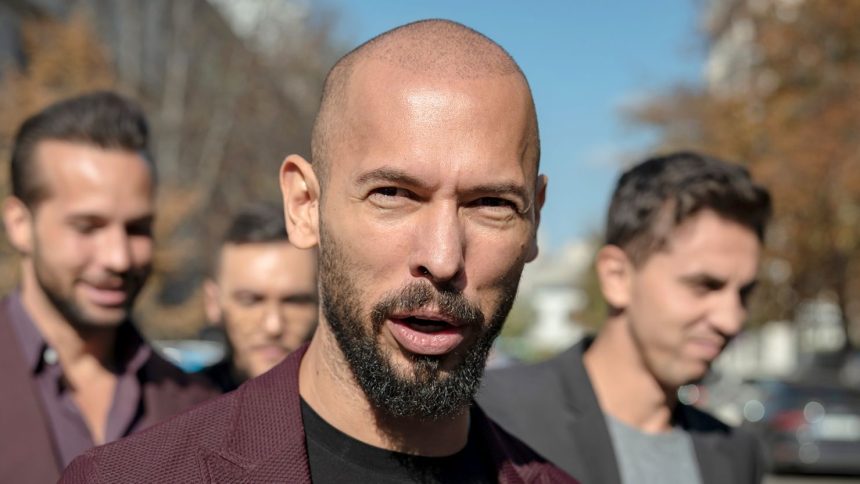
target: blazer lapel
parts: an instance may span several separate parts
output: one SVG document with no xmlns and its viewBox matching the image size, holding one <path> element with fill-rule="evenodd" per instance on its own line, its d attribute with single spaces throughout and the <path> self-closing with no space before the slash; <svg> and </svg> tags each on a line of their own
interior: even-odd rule
<svg viewBox="0 0 860 484">
<path fill-rule="evenodd" d="M 732 474 L 732 462 L 730 457 L 724 448 L 726 441 L 715 435 L 691 431 L 691 435 L 696 455 L 703 484 L 718 484 L 730 482 L 734 482 L 734 478 Z"/>
<path fill-rule="evenodd" d="M 18 346 L 18 338 L 11 326 L 7 309 L 10 302 L 8 296 L 0 304 L 0 389 L 16 394 L 14 398 L 0 398 L 0 426 L 3 430 L 0 439 L 0 481 L 17 482 L 53 482 L 58 479 L 61 466 L 54 450 L 52 437 L 46 419 L 41 410 L 42 404 L 30 378 L 30 371 Z"/>
<path fill-rule="evenodd" d="M 228 439 L 223 448 L 203 454 L 204 466 L 209 476 L 219 476 L 217 481 L 210 478 L 210 482 L 250 483 L 271 482 L 310 483 L 310 473 L 302 420 L 298 384 L 298 368 L 307 346 L 296 351 L 271 371 L 246 383 L 237 390 L 236 412 Z"/>
<path fill-rule="evenodd" d="M 591 342 L 590 338 L 581 342 L 563 354 L 556 362 L 558 370 L 563 376 L 561 389 L 564 394 L 564 401 L 568 402 L 570 419 L 562 423 L 569 429 L 565 434 L 570 437 L 570 441 L 565 447 L 572 459 L 578 456 L 582 459 L 576 467 L 585 471 L 580 475 L 574 476 L 586 484 L 620 484 L 621 481 L 613 446 L 607 425 L 583 363 L 583 354 Z"/>
</svg>

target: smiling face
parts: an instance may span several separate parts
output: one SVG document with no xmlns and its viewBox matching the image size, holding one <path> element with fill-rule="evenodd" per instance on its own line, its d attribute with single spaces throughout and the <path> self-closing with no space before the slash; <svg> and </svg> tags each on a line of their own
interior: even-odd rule
<svg viewBox="0 0 860 484">
<path fill-rule="evenodd" d="M 630 333 L 646 367 L 665 388 L 672 388 L 701 379 L 730 339 L 741 330 L 747 315 L 747 300 L 755 282 L 761 247 L 756 234 L 749 228 L 724 218 L 709 210 L 703 210 L 675 228 L 669 238 L 667 248 L 652 253 L 637 269 L 632 266 L 622 307 Z"/>
<path fill-rule="evenodd" d="M 41 300 L 49 301 L 69 322 L 83 328 L 113 327 L 128 318 L 132 306 L 149 273 L 152 259 L 153 182 L 149 164 L 138 154 L 121 150 L 103 149 L 85 144 L 48 140 L 40 143 L 35 153 L 41 182 L 49 195 L 32 208 L 19 228 L 28 235 L 16 237 L 18 247 L 26 256 L 35 284 L 25 285 L 43 293 Z"/>
<path fill-rule="evenodd" d="M 375 405 L 395 415 L 442 416 L 466 406 L 478 385 L 486 354 L 511 305 L 524 264 L 536 255 L 535 235 L 545 182 L 536 178 L 536 160 L 529 146 L 533 112 L 525 83 L 517 73 L 462 80 L 418 75 L 406 69 L 370 59 L 352 73 L 345 109 L 349 141 L 332 146 L 330 171 L 324 183 L 320 212 L 320 275 L 325 324 L 333 332 L 359 384 Z"/>
<path fill-rule="evenodd" d="M 233 353 L 233 364 L 239 374 L 245 377 L 255 377 L 267 371 L 293 351 L 306 342 L 315 326 L 317 317 L 317 259 L 314 251 L 298 249 L 286 241 L 260 243 L 226 244 L 221 251 L 217 278 L 206 285 L 206 302 L 207 316 L 214 323 L 223 325 Z"/>
</svg>

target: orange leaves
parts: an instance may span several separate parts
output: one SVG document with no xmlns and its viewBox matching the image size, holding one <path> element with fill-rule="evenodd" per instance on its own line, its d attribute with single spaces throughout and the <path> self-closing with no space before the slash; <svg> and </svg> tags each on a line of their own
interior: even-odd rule
<svg viewBox="0 0 860 484">
<path fill-rule="evenodd" d="M 757 179 L 772 190 L 776 210 L 768 258 L 788 264 L 792 271 L 786 281 L 764 281 L 782 287 L 763 288 L 765 293 L 790 292 L 801 298 L 814 298 L 821 294 L 835 294 L 848 319 L 857 319 L 860 295 L 849 290 L 860 286 L 860 33 L 853 19 L 860 17 L 860 2 L 758 2 L 763 9 L 755 9 L 740 1 L 710 33 L 713 45 L 732 32 L 731 26 L 742 23 L 754 32 L 747 42 L 736 43 L 733 50 L 712 51 L 712 55 L 724 56 L 723 63 L 737 68 L 714 85 L 698 89 L 690 88 L 678 89 L 631 115 L 632 121 L 658 128 L 662 132 L 661 147 L 688 147 L 747 164 Z M 787 298 L 781 307 L 770 306 L 761 318 L 790 317 L 798 298 Z M 731 62 L 732 56 L 753 59 L 753 63 Z"/>
</svg>

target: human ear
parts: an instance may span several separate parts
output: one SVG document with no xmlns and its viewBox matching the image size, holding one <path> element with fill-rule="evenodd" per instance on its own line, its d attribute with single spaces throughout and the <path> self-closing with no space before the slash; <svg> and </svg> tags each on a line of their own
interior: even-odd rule
<svg viewBox="0 0 860 484">
<path fill-rule="evenodd" d="M 539 255 L 539 249 L 537 239 L 537 235 L 540 222 L 540 217 L 542 208 L 545 202 L 548 182 L 548 177 L 542 174 L 537 176 L 536 184 L 536 188 L 534 204 L 534 226 L 529 245 L 529 251 L 527 255 L 526 262 L 531 262 Z"/>
<path fill-rule="evenodd" d="M 3 222 L 11 244 L 21 254 L 27 256 L 31 254 L 33 241 L 33 226 L 34 222 L 31 210 L 18 197 L 10 196 L 4 200 L 3 207 Z"/>
<path fill-rule="evenodd" d="M 298 155 L 290 155 L 284 161 L 280 170 L 280 183 L 283 199 L 284 213 L 289 239 L 294 246 L 304 249 L 311 248 L 317 245 L 319 241 L 319 214 L 320 188 L 318 180 L 309 162 Z"/>
<path fill-rule="evenodd" d="M 214 280 L 208 278 L 204 281 L 203 288 L 204 309 L 207 321 L 210 326 L 219 326 L 222 321 L 222 311 L 220 301 L 220 288 Z"/>
<path fill-rule="evenodd" d="M 634 268 L 626 253 L 620 248 L 614 245 L 606 245 L 599 250 L 596 257 L 595 267 L 603 296 L 610 307 L 619 310 L 623 310 L 629 305 L 631 297 L 631 285 Z"/>
</svg>

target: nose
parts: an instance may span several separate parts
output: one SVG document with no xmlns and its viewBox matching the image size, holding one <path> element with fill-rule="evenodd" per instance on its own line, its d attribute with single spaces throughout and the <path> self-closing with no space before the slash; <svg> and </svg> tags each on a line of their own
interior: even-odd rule
<svg viewBox="0 0 860 484">
<path fill-rule="evenodd" d="M 102 263 L 108 270 L 114 273 L 123 273 L 131 269 L 132 259 L 130 241 L 129 237 L 125 230 L 119 226 L 105 231 L 98 252 L 101 257 Z"/>
<path fill-rule="evenodd" d="M 746 321 L 748 311 L 743 297 L 739 292 L 727 289 L 721 296 L 717 306 L 712 315 L 712 323 L 719 333 L 729 338 L 733 337 L 739 333 L 743 327 Z"/>
<path fill-rule="evenodd" d="M 434 210 L 428 210 L 427 215 L 413 236 L 414 241 L 409 264 L 412 277 L 426 278 L 436 286 L 450 286 L 456 290 L 462 290 L 465 282 L 464 270 L 466 242 L 464 233 L 455 204 L 438 207 Z"/>
<path fill-rule="evenodd" d="M 283 331 L 285 321 L 281 309 L 277 303 L 266 305 L 263 321 L 263 329 L 266 334 L 267 335 L 273 338 L 279 337 Z"/>
</svg>

